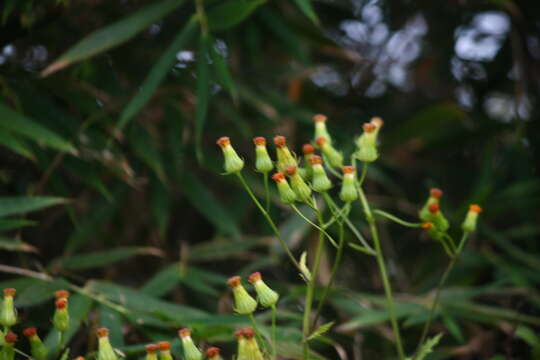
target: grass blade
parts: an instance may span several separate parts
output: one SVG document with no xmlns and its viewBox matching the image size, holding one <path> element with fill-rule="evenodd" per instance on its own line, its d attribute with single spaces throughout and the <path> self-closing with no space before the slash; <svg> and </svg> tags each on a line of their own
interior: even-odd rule
<svg viewBox="0 0 540 360">
<path fill-rule="evenodd" d="M 238 24 L 244 20 L 261 5 L 265 3 L 265 0 L 231 0 L 227 2 L 214 7 L 208 12 L 208 24 L 211 31 L 225 30 Z"/>
<path fill-rule="evenodd" d="M 235 102 L 236 103 L 238 99 L 238 93 L 235 84 L 228 67 L 226 60 L 215 48 L 213 39 L 209 37 L 209 50 L 212 61 L 214 71 L 215 71 L 217 78 L 221 85 L 228 91 Z"/>
<path fill-rule="evenodd" d="M 208 110 L 209 96 L 209 76 L 208 57 L 209 37 L 205 35 L 201 35 L 199 45 L 196 75 L 196 97 L 197 99 L 196 112 L 195 133 L 196 153 L 198 161 L 202 163 L 203 154 L 202 153 L 202 136 Z"/>
<path fill-rule="evenodd" d="M 58 204 L 64 203 L 68 200 L 64 198 L 54 197 L 28 197 L 23 196 L 19 197 L 0 197 L 0 217 L 3 217 L 18 214 L 22 214 L 28 212 L 39 210 L 46 207 L 52 206 Z"/>
<path fill-rule="evenodd" d="M 314 24 L 319 25 L 319 20 L 314 9 L 312 5 L 311 0 L 295 0 L 295 1 L 297 5 L 300 9 Z"/>
</svg>

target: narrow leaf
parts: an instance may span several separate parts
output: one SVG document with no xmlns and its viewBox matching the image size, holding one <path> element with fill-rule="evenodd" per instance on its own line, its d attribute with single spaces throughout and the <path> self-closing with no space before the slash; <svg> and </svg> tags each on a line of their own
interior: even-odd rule
<svg viewBox="0 0 540 360">
<path fill-rule="evenodd" d="M 36 224 L 36 222 L 34 221 L 23 219 L 0 219 L 0 232 L 3 232 L 28 226 L 32 226 Z"/>
<path fill-rule="evenodd" d="M 297 5 L 301 10 L 314 24 L 319 25 L 319 20 L 312 5 L 311 0 L 295 0 L 295 1 Z"/>
<path fill-rule="evenodd" d="M 308 340 L 312 340 L 317 338 L 325 333 L 334 325 L 334 321 L 333 321 L 322 325 L 315 330 L 308 338 Z"/>
<path fill-rule="evenodd" d="M 199 47 L 197 63 L 196 80 L 196 96 L 197 100 L 196 107 L 195 137 L 196 147 L 196 152 L 199 162 L 202 162 L 202 136 L 208 110 L 209 94 L 209 82 L 208 59 L 209 38 L 205 35 L 201 35 L 199 43 Z"/>
<path fill-rule="evenodd" d="M 265 3 L 266 0 L 230 0 L 214 7 L 208 12 L 208 23 L 211 31 L 215 31 L 224 30 L 232 27 L 238 24 L 244 20 L 261 5 Z"/>
<path fill-rule="evenodd" d="M 438 344 L 443 334 L 441 333 L 434 337 L 429 339 L 423 344 L 422 345 L 418 352 L 418 353 L 414 359 L 417 360 L 421 360 L 425 359 L 427 355 L 433 352 L 433 348 Z M 411 359 L 413 358 L 409 358 L 407 359 Z"/>
<path fill-rule="evenodd" d="M 36 248 L 20 240 L 15 239 L 11 239 L 0 237 L 0 250 L 4 250 L 18 252 L 37 252 Z"/>
<path fill-rule="evenodd" d="M 36 159 L 30 148 L 23 142 L 19 139 L 8 132 L 2 131 L 0 133 L 0 145 L 2 145 L 14 152 L 18 154 L 31 160 Z"/>
<path fill-rule="evenodd" d="M 58 204 L 64 203 L 68 200 L 64 198 L 54 197 L 28 197 L 22 196 L 20 197 L 0 197 L 0 217 L 3 217 L 16 214 L 22 214 L 28 212 L 35 211 L 47 207 Z"/>
<path fill-rule="evenodd" d="M 213 39 L 210 37 L 209 44 L 209 49 L 210 55 L 212 60 L 213 68 L 217 76 L 219 83 L 228 91 L 235 102 L 237 102 L 238 98 L 238 93 L 235 84 L 228 67 L 226 60 L 215 48 Z"/>
<path fill-rule="evenodd" d="M 181 0 L 165 0 L 144 8 L 124 18 L 117 22 L 102 28 L 87 36 L 52 63 L 40 74 L 43 76 L 47 76 L 76 62 L 86 59 L 123 43 L 127 41 L 146 28 L 172 11 L 184 2 Z"/>
<path fill-rule="evenodd" d="M 118 248 L 110 250 L 87 253 L 80 255 L 73 255 L 68 257 L 55 260 L 50 266 L 59 266 L 65 269 L 76 270 L 86 269 L 106 266 L 132 257 L 138 255 L 143 255 L 162 256 L 163 254 L 159 249 L 150 247 L 126 247 L 122 248 Z"/>
</svg>

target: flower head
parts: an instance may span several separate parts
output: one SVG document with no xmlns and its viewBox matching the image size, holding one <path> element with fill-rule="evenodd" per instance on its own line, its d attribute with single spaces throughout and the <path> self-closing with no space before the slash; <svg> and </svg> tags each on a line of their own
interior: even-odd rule
<svg viewBox="0 0 540 360">
<path fill-rule="evenodd" d="M 312 168 L 312 188 L 317 192 L 324 192 L 329 190 L 332 186 L 330 179 L 329 179 L 323 166 L 323 159 L 319 156 L 313 155 L 310 160 Z"/>
<path fill-rule="evenodd" d="M 429 192 L 429 196 L 426 202 L 419 212 L 419 218 L 423 221 L 428 221 L 432 218 L 431 214 L 432 214 L 429 208 L 431 205 L 436 204 L 438 205 L 441 198 L 442 198 L 443 192 L 443 191 L 437 188 L 432 188 Z"/>
<path fill-rule="evenodd" d="M 186 328 L 179 330 L 179 335 L 181 339 L 182 344 L 184 353 L 185 360 L 202 360 L 203 356 L 200 350 L 196 346 L 193 341 L 191 337 L 191 330 Z"/>
<path fill-rule="evenodd" d="M 275 136 L 274 139 L 274 143 L 276 147 L 276 152 L 277 162 L 276 166 L 279 171 L 282 172 L 287 168 L 285 167 L 292 165 L 297 166 L 297 162 L 295 158 L 287 146 L 286 142 L 286 138 L 283 136 Z"/>
<path fill-rule="evenodd" d="M 315 141 L 330 165 L 330 166 L 338 168 L 342 167 L 343 163 L 343 155 L 333 147 L 331 143 L 324 137 L 320 136 L 315 139 Z"/>
<path fill-rule="evenodd" d="M 156 344 L 148 344 L 145 346 L 146 354 L 145 360 L 157 360 L 157 351 L 159 350 L 159 346 Z"/>
<path fill-rule="evenodd" d="M 240 158 L 231 144 L 229 137 L 222 137 L 217 140 L 217 144 L 219 145 L 222 150 L 224 157 L 224 167 L 226 174 L 236 173 L 241 171 L 244 166 L 244 161 Z"/>
<path fill-rule="evenodd" d="M 171 343 L 167 341 L 160 341 L 159 343 L 158 341 L 159 353 L 159 360 L 173 360 L 170 349 L 171 347 Z"/>
<path fill-rule="evenodd" d="M 471 204 L 469 207 L 469 210 L 462 224 L 462 227 L 463 231 L 468 232 L 472 232 L 476 231 L 478 216 L 482 209 L 479 205 L 475 204 Z"/>
<path fill-rule="evenodd" d="M 117 360 L 116 354 L 110 342 L 109 337 L 109 330 L 106 328 L 99 328 L 96 332 L 98 339 L 98 349 L 97 360 Z"/>
<path fill-rule="evenodd" d="M 363 124 L 363 133 L 356 141 L 357 150 L 354 155 L 358 160 L 365 162 L 372 162 L 376 160 L 379 156 L 377 146 L 377 140 L 378 133 L 383 124 L 382 118 L 377 117 L 373 117 L 370 122 Z"/>
<path fill-rule="evenodd" d="M 315 139 L 320 137 L 325 139 L 328 143 L 332 144 L 332 139 L 330 135 L 327 130 L 326 124 L 327 118 L 325 115 L 321 114 L 317 114 L 313 116 L 313 119 L 315 127 L 315 135 L 314 137 Z"/>
<path fill-rule="evenodd" d="M 67 290 L 59 290 L 55 292 L 55 297 L 56 299 L 60 299 L 65 298 L 63 299 L 68 299 L 70 295 L 70 292 Z"/>
<path fill-rule="evenodd" d="M 238 352 L 238 360 L 262 360 L 264 359 L 257 342 L 255 338 L 255 331 L 251 328 L 245 328 L 241 330 L 245 341 L 245 345 L 243 349 L 243 353 Z"/>
<path fill-rule="evenodd" d="M 345 166 L 342 168 L 343 176 L 342 185 L 341 190 L 339 195 L 341 200 L 345 202 L 352 202 L 358 199 L 358 192 L 356 184 L 356 169 L 351 166 Z"/>
<path fill-rule="evenodd" d="M 234 301 L 234 310 L 239 314 L 245 315 L 250 314 L 254 312 L 257 306 L 257 302 L 246 290 L 243 286 L 241 282 L 241 278 L 239 276 L 235 276 L 228 279 L 228 284 L 231 288 L 233 293 Z"/>
<path fill-rule="evenodd" d="M 286 204 L 290 204 L 294 203 L 297 199 L 296 193 L 293 191 L 285 177 L 285 175 L 281 172 L 273 174 L 272 178 L 276 183 L 280 197 L 282 202 Z"/>
<path fill-rule="evenodd" d="M 266 145 L 266 139 L 263 137 L 254 137 L 253 141 L 255 145 L 256 161 L 256 169 L 260 172 L 265 174 L 269 172 L 273 169 L 274 165 L 268 153 Z"/>
<path fill-rule="evenodd" d="M 14 297 L 16 294 L 16 289 L 12 288 L 7 288 L 3 290 L 4 298 L 0 308 L 0 324 L 8 328 L 16 324 L 17 320 L 17 315 L 16 310 L 14 306 Z"/>
<path fill-rule="evenodd" d="M 249 276 L 248 280 L 254 287 L 258 297 L 259 303 L 264 307 L 270 307 L 274 306 L 277 302 L 279 298 L 278 293 L 274 291 L 263 282 L 261 272 L 255 272 Z"/>
<path fill-rule="evenodd" d="M 220 349 L 217 347 L 211 347 L 206 350 L 206 356 L 207 356 L 209 360 L 222 360 L 222 358 L 220 355 Z"/>
<path fill-rule="evenodd" d="M 294 165 L 289 165 L 286 169 L 286 174 L 288 175 L 290 183 L 292 189 L 295 193 L 298 199 L 307 202 L 309 202 L 311 194 L 311 189 L 306 183 L 303 179 L 298 172 L 298 168 Z"/>
</svg>

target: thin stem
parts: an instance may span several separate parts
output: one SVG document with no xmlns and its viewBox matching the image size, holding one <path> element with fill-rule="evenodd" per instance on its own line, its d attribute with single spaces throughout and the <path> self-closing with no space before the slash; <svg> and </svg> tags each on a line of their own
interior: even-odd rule
<svg viewBox="0 0 540 360">
<path fill-rule="evenodd" d="M 446 234 L 444 234 L 444 238 L 448 240 L 449 247 L 453 250 L 452 251 L 454 254 L 457 253 L 457 248 L 453 239 L 450 235 Z"/>
<path fill-rule="evenodd" d="M 331 225 L 335 222 L 338 221 L 338 222 L 344 222 L 345 218 L 344 214 L 347 214 L 350 210 L 350 203 L 346 203 L 343 207 L 335 212 L 330 220 L 326 222 L 323 226 L 324 229 L 328 228 Z M 341 221 L 340 220 L 342 217 Z"/>
<path fill-rule="evenodd" d="M 270 200 L 269 181 L 269 176 L 268 172 L 267 172 L 263 174 L 264 183 L 265 195 L 265 208 L 266 212 L 269 212 L 270 210 Z"/>
<path fill-rule="evenodd" d="M 290 204 L 291 208 L 303 219 L 318 230 L 324 233 L 324 234 L 328 239 L 333 246 L 337 248 L 338 246 L 336 242 L 323 228 L 319 226 L 314 223 L 301 212 L 294 204 Z M 318 211 L 317 209 L 316 212 Z"/>
<path fill-rule="evenodd" d="M 378 215 L 384 217 L 401 225 L 407 227 L 417 228 L 422 226 L 422 223 L 415 223 L 406 221 L 399 218 L 389 213 L 382 210 L 376 209 L 372 212 L 376 215 Z"/>
<path fill-rule="evenodd" d="M 272 323 L 271 327 L 272 347 L 272 359 L 277 360 L 277 344 L 276 329 L 276 325 L 277 311 L 275 303 L 271 308 L 272 312 Z"/>
<path fill-rule="evenodd" d="M 267 221 L 274 232 L 284 250 L 295 267 L 301 271 L 299 264 L 288 247 L 284 239 L 283 239 L 279 230 L 273 221 L 269 214 L 264 208 L 254 194 L 249 186 L 240 172 L 237 172 L 236 174 L 245 189 L 248 193 Z"/>
<path fill-rule="evenodd" d="M 260 331 L 259 330 L 256 320 L 252 312 L 248 316 L 251 322 L 257 338 L 258 343 L 259 341 L 260 346 L 264 348 L 266 347 L 266 343 L 264 342 Z"/>
<path fill-rule="evenodd" d="M 358 185 L 361 187 L 365 179 L 367 172 L 368 167 L 368 163 L 366 162 L 364 162 L 362 168 L 361 174 L 359 179 L 358 181 Z"/>
<path fill-rule="evenodd" d="M 385 261 L 381 246 L 376 224 L 366 197 L 361 187 L 358 186 L 359 195 L 371 233 L 373 242 L 374 242 L 377 262 L 382 279 L 387 303 L 388 311 L 395 338 L 395 345 L 400 360 L 404 360 L 405 358 L 401 336 L 397 320 L 392 290 L 387 272 Z"/>
<path fill-rule="evenodd" d="M 312 276 L 307 286 L 305 305 L 303 317 L 303 343 L 304 341 L 303 351 L 304 355 L 303 360 L 309 360 L 309 349 L 308 338 L 310 334 L 310 318 L 313 300 L 314 293 L 314 289 L 317 281 L 321 258 L 324 247 L 324 233 L 320 231 L 319 236 L 318 243 L 315 255 L 314 265 L 311 271 Z M 317 215 L 319 224 L 323 224 L 322 214 L 317 211 Z"/>
<path fill-rule="evenodd" d="M 418 356 L 418 351 L 424 342 L 426 338 L 434 316 L 437 307 L 440 299 L 440 295 L 447 279 L 450 273 L 457 261 L 466 242 L 469 232 L 464 232 L 461 239 L 457 250 L 455 254 L 451 259 L 444 272 L 438 284 L 433 302 L 432 301 L 430 312 L 427 320 L 423 328 L 420 340 L 417 346 L 416 354 L 413 358 L 413 360 Z"/>
</svg>

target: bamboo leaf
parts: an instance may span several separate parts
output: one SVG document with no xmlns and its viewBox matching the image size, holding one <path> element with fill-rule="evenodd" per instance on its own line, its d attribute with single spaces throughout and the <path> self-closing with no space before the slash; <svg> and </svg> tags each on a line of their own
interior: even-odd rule
<svg viewBox="0 0 540 360">
<path fill-rule="evenodd" d="M 301 10 L 314 24 L 319 25 L 319 20 L 314 9 L 312 5 L 311 0 L 295 0 L 295 1 L 297 5 Z"/>
<path fill-rule="evenodd" d="M 0 219 L 0 232 L 3 232 L 28 226 L 32 226 L 36 224 L 36 222 L 34 221 L 23 219 Z"/>
<path fill-rule="evenodd" d="M 197 63 L 196 78 L 196 95 L 197 101 L 196 105 L 195 134 L 196 152 L 199 162 L 202 162 L 202 136 L 207 115 L 209 99 L 209 81 L 208 56 L 209 38 L 205 35 L 201 35 L 199 42 L 199 47 Z"/>
<path fill-rule="evenodd" d="M 37 252 L 36 248 L 20 240 L 16 239 L 10 239 L 2 237 L 0 237 L 0 249 L 3 250 L 18 252 Z"/>
<path fill-rule="evenodd" d="M 214 31 L 225 30 L 238 24 L 244 20 L 261 5 L 267 1 L 265 0 L 231 0 L 211 8 L 208 12 L 208 22 L 210 30 Z"/>
<path fill-rule="evenodd" d="M 2 145 L 14 152 L 18 154 L 31 160 L 35 160 L 35 157 L 30 148 L 22 141 L 16 137 L 11 134 L 12 133 L 2 131 L 0 134 L 0 145 Z"/>
<path fill-rule="evenodd" d="M 127 41 L 156 21 L 160 19 L 181 5 L 184 0 L 165 0 L 144 8 L 110 25 L 104 27 L 94 32 L 83 39 L 62 55 L 55 61 L 42 71 L 41 75 L 45 77 L 59 70 L 79 61 L 86 59 L 119 45 Z"/>
<path fill-rule="evenodd" d="M 23 196 L 19 197 L 0 197 L 0 217 L 3 217 L 18 214 L 22 214 L 38 210 L 55 205 L 67 202 L 67 199 L 58 197 L 30 197 Z"/>
<path fill-rule="evenodd" d="M 52 262 L 51 266 L 58 266 L 64 269 L 79 270 L 106 266 L 132 257 L 138 255 L 143 255 L 162 256 L 163 254 L 159 249 L 151 247 L 124 247 L 110 250 L 87 253 L 80 255 L 73 255 L 68 257 L 55 260 Z"/>
</svg>

